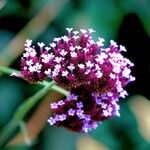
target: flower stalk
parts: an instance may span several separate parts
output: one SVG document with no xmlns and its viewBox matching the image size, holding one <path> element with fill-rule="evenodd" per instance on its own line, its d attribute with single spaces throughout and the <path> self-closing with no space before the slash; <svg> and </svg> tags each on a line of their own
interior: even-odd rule
<svg viewBox="0 0 150 150">
<path fill-rule="evenodd" d="M 8 123 L 2 130 L 0 133 L 0 148 L 5 144 L 17 127 L 19 126 L 20 126 L 22 130 L 22 128 L 24 126 L 21 122 L 21 127 L 20 124 L 21 121 L 22 123 L 22 121 L 27 114 L 33 107 L 43 97 L 51 90 L 56 91 L 66 96 L 68 93 L 67 91 L 61 88 L 56 85 L 55 86 L 55 81 L 47 82 L 49 81 L 44 81 L 42 82 L 38 82 L 37 85 L 40 85 L 45 86 L 35 94 L 26 100 L 19 106 L 15 112 L 13 117 Z M 0 66 L 0 72 L 7 74 L 11 74 L 12 72 L 19 73 L 18 71 L 7 67 L 4 67 Z"/>
</svg>

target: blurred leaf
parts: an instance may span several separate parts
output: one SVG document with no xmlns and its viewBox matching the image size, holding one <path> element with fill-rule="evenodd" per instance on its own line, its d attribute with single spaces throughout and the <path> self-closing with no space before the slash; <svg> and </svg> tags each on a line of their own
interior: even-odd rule
<svg viewBox="0 0 150 150">
<path fill-rule="evenodd" d="M 30 0 L 31 4 L 30 12 L 30 16 L 31 14 L 32 16 L 37 14 L 38 11 L 46 4 L 47 4 L 48 1 L 53 1 L 51 0 L 44 0 L 40 1 L 34 0 Z"/>
<path fill-rule="evenodd" d="M 78 134 L 74 133 L 71 132 L 64 129 L 65 128 L 60 128 L 47 126 L 46 130 L 45 128 L 42 138 L 43 137 L 42 141 L 42 145 L 41 149 L 44 150 L 76 150 L 75 146 L 77 137 L 78 137 Z"/>
<path fill-rule="evenodd" d="M 44 42 L 46 45 L 50 45 L 48 44 L 55 38 L 53 37 L 57 37 L 59 33 L 58 34 L 58 30 L 57 32 L 55 27 L 52 27 L 52 25 L 49 27 L 37 38 L 36 39 L 35 43 L 36 43 L 40 41 Z"/>
<path fill-rule="evenodd" d="M 96 37 L 101 36 L 109 40 L 114 38 L 117 36 L 120 24 L 122 20 L 124 14 L 122 10 L 120 8 L 118 3 L 118 5 L 114 2 L 116 1 L 108 1 L 98 0 L 94 1 L 90 0 L 82 0 L 80 3 L 80 7 L 76 8 L 71 2 L 67 4 L 66 5 L 59 15 L 55 18 L 54 23 L 56 24 L 54 24 L 57 30 L 57 33 L 61 33 L 61 31 L 63 35 L 65 32 L 64 33 L 66 27 L 72 27 L 76 29 L 84 28 L 89 29 L 87 28 L 92 28 L 96 30 L 97 31 L 96 34 L 92 34 Z M 105 13 L 106 9 L 108 10 L 110 10 Z"/>
<path fill-rule="evenodd" d="M 119 142 L 117 141 L 117 137 L 115 137 L 115 136 L 112 130 L 113 130 L 111 126 L 112 122 L 113 121 L 109 121 L 102 123 L 99 127 L 99 128 L 91 132 L 90 135 L 101 143 L 102 143 L 112 150 L 118 150 L 119 148 Z"/>
<path fill-rule="evenodd" d="M 138 15 L 142 21 L 144 26 L 146 30 L 149 34 L 150 36 L 150 1 L 148 0 L 122 0 L 121 2 L 121 6 L 124 11 L 126 14 L 129 13 L 134 13 Z"/>
<path fill-rule="evenodd" d="M 0 11 L 0 17 L 5 16 L 7 16 L 15 14 L 19 15 L 24 14 L 24 10 L 22 6 L 21 6 L 19 1 L 15 0 L 7 0 L 5 5 Z"/>
<path fill-rule="evenodd" d="M 138 125 L 139 128 L 138 129 L 142 136 L 150 143 L 150 117 L 149 119 L 150 113 L 150 101 L 148 99 L 141 95 L 134 95 L 136 96 L 132 96 L 129 105 L 132 111 L 135 115 Z"/>
<path fill-rule="evenodd" d="M 85 6 L 82 11 L 86 16 L 89 26 L 93 28 L 98 32 L 102 35 L 101 36 L 107 39 L 114 38 L 117 36 L 119 26 L 122 20 L 123 14 L 123 13 L 120 8 L 119 5 L 117 5 L 116 1 L 112 0 L 111 1 L 107 0 L 94 0 L 96 1 L 88 0 L 84 0 L 83 2 L 83 6 Z"/>
<path fill-rule="evenodd" d="M 14 111 L 20 102 L 22 101 L 23 97 L 23 89 L 21 84 L 12 78 L 11 80 L 11 78 L 1 77 L 0 80 L 0 123 L 3 124 L 4 124 L 11 118 Z"/>
<path fill-rule="evenodd" d="M 131 111 L 130 111 L 126 101 L 122 101 L 121 104 L 121 109 L 120 114 L 122 115 L 118 118 L 114 118 L 116 119 L 109 120 L 103 123 L 102 124 L 99 128 L 91 133 L 91 136 L 95 138 L 97 140 L 105 144 L 112 150 L 124 150 L 128 149 L 133 150 L 145 150 L 145 148 L 149 149 L 150 147 L 149 143 L 145 141 L 138 131 L 137 123 L 136 122 L 135 117 Z"/>
<path fill-rule="evenodd" d="M 5 45 L 7 45 L 9 41 L 13 38 L 14 34 L 8 31 L 4 30 L 0 30 L 0 53 L 2 49 Z"/>
<path fill-rule="evenodd" d="M 14 146 L 10 146 L 2 149 L 5 150 L 31 150 L 33 148 L 23 145 L 16 145 Z"/>
<path fill-rule="evenodd" d="M 85 150 L 83 149 L 88 150 L 110 150 L 106 147 L 107 146 L 103 144 L 99 142 L 98 142 L 95 140 L 87 136 L 83 136 L 79 137 L 79 139 L 77 141 L 77 150 Z"/>
</svg>

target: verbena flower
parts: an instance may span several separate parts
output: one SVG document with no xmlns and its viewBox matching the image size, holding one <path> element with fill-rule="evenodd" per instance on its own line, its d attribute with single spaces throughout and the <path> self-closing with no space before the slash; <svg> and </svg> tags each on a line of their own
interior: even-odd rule
<svg viewBox="0 0 150 150">
<path fill-rule="evenodd" d="M 45 68 L 43 68 L 40 56 L 37 55 L 37 52 L 34 46 L 32 46 L 32 40 L 26 40 L 25 47 L 25 52 L 22 57 L 21 60 L 21 77 L 22 77 L 30 82 L 34 82 L 41 81 L 45 78 L 44 70 L 43 69 Z M 43 52 L 42 47 L 45 46 L 41 43 L 38 43 L 38 44 L 40 48 L 40 54 L 44 53 Z"/>
<path fill-rule="evenodd" d="M 74 131 L 83 132 L 87 132 L 94 128 L 96 128 L 101 121 L 111 118 L 115 116 L 119 116 L 119 104 L 118 106 L 119 97 L 125 98 L 127 91 L 123 89 L 128 83 L 135 80 L 134 76 L 130 75 L 131 71 L 130 68 L 135 65 L 128 59 L 124 57 L 121 53 L 122 51 L 126 51 L 125 47 L 121 45 L 119 46 L 113 41 L 111 39 L 109 46 L 104 48 L 104 39 L 99 37 L 97 41 L 93 41 L 91 33 L 96 31 L 91 29 L 87 30 L 81 29 L 79 33 L 79 31 L 75 31 L 71 28 L 67 28 L 68 34 L 64 36 L 56 38 L 51 42 L 49 47 L 45 47 L 44 43 L 38 43 L 39 48 L 38 57 L 35 48 L 31 45 L 31 41 L 28 39 L 25 45 L 26 47 L 26 51 L 23 55 L 21 63 L 22 69 L 21 73 L 24 78 L 31 82 L 42 81 L 45 77 L 49 77 L 56 81 L 57 84 L 70 91 L 71 94 L 65 99 L 51 104 L 51 107 L 54 111 L 54 115 L 47 120 L 52 125 L 54 124 L 59 126 L 63 126 Z"/>
<path fill-rule="evenodd" d="M 88 90 L 87 93 L 80 94 L 79 96 L 76 95 L 71 93 L 65 100 L 61 100 L 57 102 L 51 103 L 51 108 L 54 112 L 54 116 L 49 118 L 48 121 L 50 125 L 64 126 L 65 127 L 71 130 L 79 132 L 87 132 L 98 127 L 98 124 L 105 120 L 109 119 L 115 116 L 119 116 L 119 105 L 117 104 L 118 100 L 118 95 L 114 95 L 118 93 L 114 93 L 108 92 L 104 94 L 100 95 L 99 95 L 95 93 L 88 93 Z"/>
</svg>

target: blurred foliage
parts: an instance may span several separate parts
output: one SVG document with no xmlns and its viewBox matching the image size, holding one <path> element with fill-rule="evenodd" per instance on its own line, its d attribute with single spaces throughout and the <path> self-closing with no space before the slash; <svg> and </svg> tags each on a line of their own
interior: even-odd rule
<svg viewBox="0 0 150 150">
<path fill-rule="evenodd" d="M 120 112 L 121 116 L 119 118 L 115 118 L 111 120 L 105 122 L 100 126 L 98 130 L 92 132 L 91 134 L 93 137 L 107 145 L 111 150 L 125 150 L 129 149 L 134 150 L 145 150 L 150 148 L 150 144 L 141 136 L 138 130 L 137 122 L 136 122 L 134 114 L 132 113 L 127 104 L 126 101 L 122 101 L 121 104 L 121 108 Z"/>
<path fill-rule="evenodd" d="M 12 115 L 14 111 L 17 107 L 19 103 L 23 100 L 24 94 L 24 92 L 22 84 L 20 83 L 16 80 L 9 78 L 5 77 L 1 77 L 0 80 L 0 126 L 6 124 L 12 116 Z"/>
<path fill-rule="evenodd" d="M 120 26 L 124 18 L 127 14 L 132 13 L 136 14 L 144 25 L 145 33 L 150 35 L 150 10 L 149 8 L 150 4 L 150 0 L 70 0 L 63 8 L 59 13 L 46 28 L 41 34 L 36 37 L 35 41 L 43 41 L 48 44 L 54 36 L 59 36 L 65 33 L 65 27 L 73 27 L 77 29 L 82 28 L 92 28 L 97 31 L 95 37 L 100 35 L 108 40 L 117 38 L 119 33 Z M 126 100 L 122 100 L 121 103 L 121 114 L 120 118 L 116 118 L 102 123 L 98 129 L 90 133 L 91 137 L 102 143 L 112 150 L 150 150 L 150 145 L 141 135 L 138 131 L 138 126 L 134 114 L 130 110 Z M 26 26 L 28 22 L 32 20 L 37 14 L 48 2 L 53 0 L 44 0 L 40 1 L 32 0 L 0 0 L 0 54 L 14 37 Z M 32 95 L 37 89 L 32 87 L 17 79 L 7 76 L 0 76 L 0 131 L 11 118 L 15 110 L 24 100 L 26 98 Z M 4 150 L 30 150 L 34 149 L 39 150 L 76 150 L 76 142 L 80 134 L 74 133 L 61 128 L 52 127 L 46 126 L 41 133 L 37 138 L 35 143 L 31 146 L 20 145 L 4 148 Z M 19 69 L 19 58 L 14 49 L 14 55 L 16 55 L 16 60 L 11 66 Z M 40 23 L 42 23 L 42 18 L 40 18 Z M 60 11 L 56 9 L 55 11 Z"/>
<path fill-rule="evenodd" d="M 42 137 L 43 135 L 43 140 L 41 142 L 42 144 L 41 149 L 44 150 L 52 149 L 53 150 L 57 150 L 61 149 L 68 150 L 76 150 L 76 144 L 75 142 L 77 138 L 79 135 L 77 133 L 73 133 L 62 128 L 52 127 L 47 126 L 44 131 Z M 45 140 L 45 138 L 47 139 L 49 140 Z"/>
</svg>

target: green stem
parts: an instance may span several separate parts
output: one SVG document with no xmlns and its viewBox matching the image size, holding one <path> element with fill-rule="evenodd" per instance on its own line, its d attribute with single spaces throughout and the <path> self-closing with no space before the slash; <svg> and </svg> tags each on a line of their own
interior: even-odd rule
<svg viewBox="0 0 150 150">
<path fill-rule="evenodd" d="M 40 90 L 34 95 L 28 99 L 19 106 L 15 112 L 13 117 L 11 121 L 4 127 L 0 133 L 0 148 L 5 144 L 8 139 L 12 134 L 15 129 L 16 129 L 19 124 L 19 123 L 25 116 L 29 111 L 42 97 L 46 95 L 46 94 L 51 88 L 55 83 L 56 82 L 52 81 L 50 83 Z"/>
<path fill-rule="evenodd" d="M 1 130 L 0 135 L 0 149 L 1 149 L 10 137 L 14 132 L 14 130 L 18 127 L 19 123 L 18 120 L 12 119 L 12 120 L 8 122 L 6 126 Z"/>
<path fill-rule="evenodd" d="M 20 121 L 19 124 L 21 132 L 24 138 L 25 143 L 26 143 L 29 147 L 32 143 L 30 139 L 29 134 L 27 129 L 26 124 L 24 121 Z"/>
<path fill-rule="evenodd" d="M 53 81 L 52 81 L 48 84 L 50 85 L 47 85 L 36 93 L 36 94 L 24 101 L 17 109 L 14 114 L 14 118 L 21 120 L 22 120 L 33 106 L 44 96 L 45 96 L 48 91 L 51 90 L 52 86 L 56 83 Z"/>
<path fill-rule="evenodd" d="M 18 74 L 19 74 L 19 71 L 12 69 L 8 67 L 0 66 L 0 71 L 1 73 L 10 74 L 14 72 Z"/>
<path fill-rule="evenodd" d="M 52 90 L 62 94 L 63 95 L 68 96 L 69 94 L 69 92 L 59 86 L 55 84 L 51 87 Z M 49 84 L 49 82 L 44 80 L 44 81 L 36 83 L 39 84 L 37 85 L 45 86 Z"/>
<path fill-rule="evenodd" d="M 52 90 L 53 90 L 66 96 L 70 95 L 69 94 L 69 92 L 64 89 L 60 87 L 55 84 L 56 85 L 52 86 Z"/>
<path fill-rule="evenodd" d="M 2 66 L 0 66 L 0 72 L 7 74 L 9 74 L 9 75 L 13 73 L 14 72 L 17 74 L 19 74 L 19 71 L 17 70 Z M 66 96 L 70 93 L 69 92 L 62 88 L 57 85 L 54 85 L 54 87 L 53 85 L 51 89 L 60 93 Z M 49 85 L 49 82 L 44 80 L 45 81 L 35 83 L 35 84 L 43 86 L 45 86 Z"/>
<path fill-rule="evenodd" d="M 46 95 L 49 90 L 57 91 L 58 92 L 66 96 L 68 95 L 68 91 L 67 91 L 60 87 L 56 85 L 55 86 L 55 81 L 47 82 L 49 81 L 45 81 L 41 82 L 38 82 L 37 85 L 40 85 L 45 86 L 34 95 L 26 100 L 19 106 L 15 112 L 13 117 L 3 129 L 1 130 L 0 135 L 0 149 L 1 149 L 10 137 L 14 131 L 17 127 L 19 124 L 20 126 L 20 121 L 23 120 L 26 115 L 30 110 L 42 97 Z M 13 69 L 6 67 L 4 67 L 0 66 L 0 72 L 7 74 L 12 74 L 10 73 L 14 72 L 18 74 L 20 72 Z M 26 129 L 22 127 L 26 127 L 22 124 L 21 124 L 20 128 L 24 129 Z M 22 131 L 25 132 L 25 130 Z"/>
</svg>

